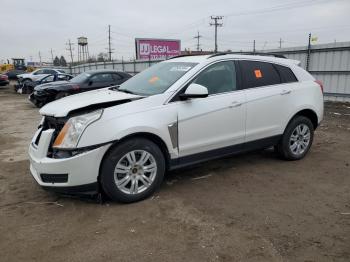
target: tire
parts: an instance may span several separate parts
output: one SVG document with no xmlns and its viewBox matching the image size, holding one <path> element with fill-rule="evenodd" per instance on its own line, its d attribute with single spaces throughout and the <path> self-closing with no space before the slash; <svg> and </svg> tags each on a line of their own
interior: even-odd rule
<svg viewBox="0 0 350 262">
<path fill-rule="evenodd" d="M 30 79 L 24 79 L 22 82 L 23 86 L 25 86 L 30 83 L 32 83 L 32 80 Z"/>
<path fill-rule="evenodd" d="M 299 160 L 305 157 L 309 150 L 312 144 L 314 135 L 314 128 L 312 123 L 310 119 L 306 117 L 302 116 L 295 116 L 289 123 L 285 130 L 284 134 L 283 134 L 282 138 L 277 146 L 277 150 L 280 156 L 286 160 Z"/>
<path fill-rule="evenodd" d="M 100 183 L 103 190 L 112 200 L 125 203 L 129 203 L 139 201 L 148 197 L 154 193 L 156 189 L 158 189 L 163 180 L 165 171 L 165 159 L 163 153 L 157 145 L 151 141 L 143 138 L 132 138 L 134 139 L 127 140 L 117 145 L 110 150 L 105 157 L 102 163 L 100 171 Z M 147 160 L 143 165 L 142 157 Z"/>
<path fill-rule="evenodd" d="M 64 92 L 60 92 L 56 94 L 55 99 L 56 100 L 60 99 L 69 95 L 69 94 Z"/>
</svg>

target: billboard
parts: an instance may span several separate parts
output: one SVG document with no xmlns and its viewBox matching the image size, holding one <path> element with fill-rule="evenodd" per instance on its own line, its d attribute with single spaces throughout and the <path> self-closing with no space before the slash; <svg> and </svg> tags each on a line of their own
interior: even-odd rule
<svg viewBox="0 0 350 262">
<path fill-rule="evenodd" d="M 181 54 L 181 44 L 180 40 L 162 39 L 155 39 L 135 38 L 136 54 L 136 58 L 139 60 L 161 60 L 176 56 Z"/>
</svg>

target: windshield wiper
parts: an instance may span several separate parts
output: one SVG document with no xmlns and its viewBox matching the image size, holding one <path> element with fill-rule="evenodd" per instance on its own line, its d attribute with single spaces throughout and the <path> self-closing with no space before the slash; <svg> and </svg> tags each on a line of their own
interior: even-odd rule
<svg viewBox="0 0 350 262">
<path fill-rule="evenodd" d="M 110 86 L 109 90 L 119 90 L 120 85 L 116 85 L 111 87 Z"/>
<path fill-rule="evenodd" d="M 118 89 L 120 88 L 116 89 L 121 92 L 127 93 L 130 94 L 135 94 L 135 93 L 129 90 L 125 89 Z"/>
</svg>

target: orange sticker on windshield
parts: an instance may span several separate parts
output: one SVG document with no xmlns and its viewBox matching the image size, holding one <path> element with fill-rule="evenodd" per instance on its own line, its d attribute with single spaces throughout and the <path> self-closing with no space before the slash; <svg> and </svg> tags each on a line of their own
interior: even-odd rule
<svg viewBox="0 0 350 262">
<path fill-rule="evenodd" d="M 262 78 L 262 74 L 260 70 L 254 70 L 255 76 L 257 78 Z"/>
<path fill-rule="evenodd" d="M 159 80 L 159 77 L 155 76 L 149 79 L 149 83 L 153 84 L 154 83 Z"/>
</svg>

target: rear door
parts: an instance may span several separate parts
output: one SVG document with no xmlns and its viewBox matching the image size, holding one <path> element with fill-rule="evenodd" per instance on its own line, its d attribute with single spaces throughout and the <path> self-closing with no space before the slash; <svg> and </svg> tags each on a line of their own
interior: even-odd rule
<svg viewBox="0 0 350 262">
<path fill-rule="evenodd" d="M 283 125 L 289 116 L 289 108 L 293 103 L 291 95 L 295 86 L 296 79 L 290 69 L 286 67 L 277 65 L 271 63 L 258 61 L 239 61 L 242 76 L 244 91 L 245 89 L 247 106 L 246 107 L 246 142 L 258 140 L 266 138 L 270 138 L 283 133 Z M 288 73 L 291 72 L 288 81 L 284 75 L 283 70 Z"/>
<path fill-rule="evenodd" d="M 85 88 L 87 89 L 86 91 L 90 90 L 97 89 L 105 87 L 112 86 L 115 84 L 115 81 L 112 75 L 112 73 L 99 73 L 90 77 L 87 84 Z"/>
</svg>

